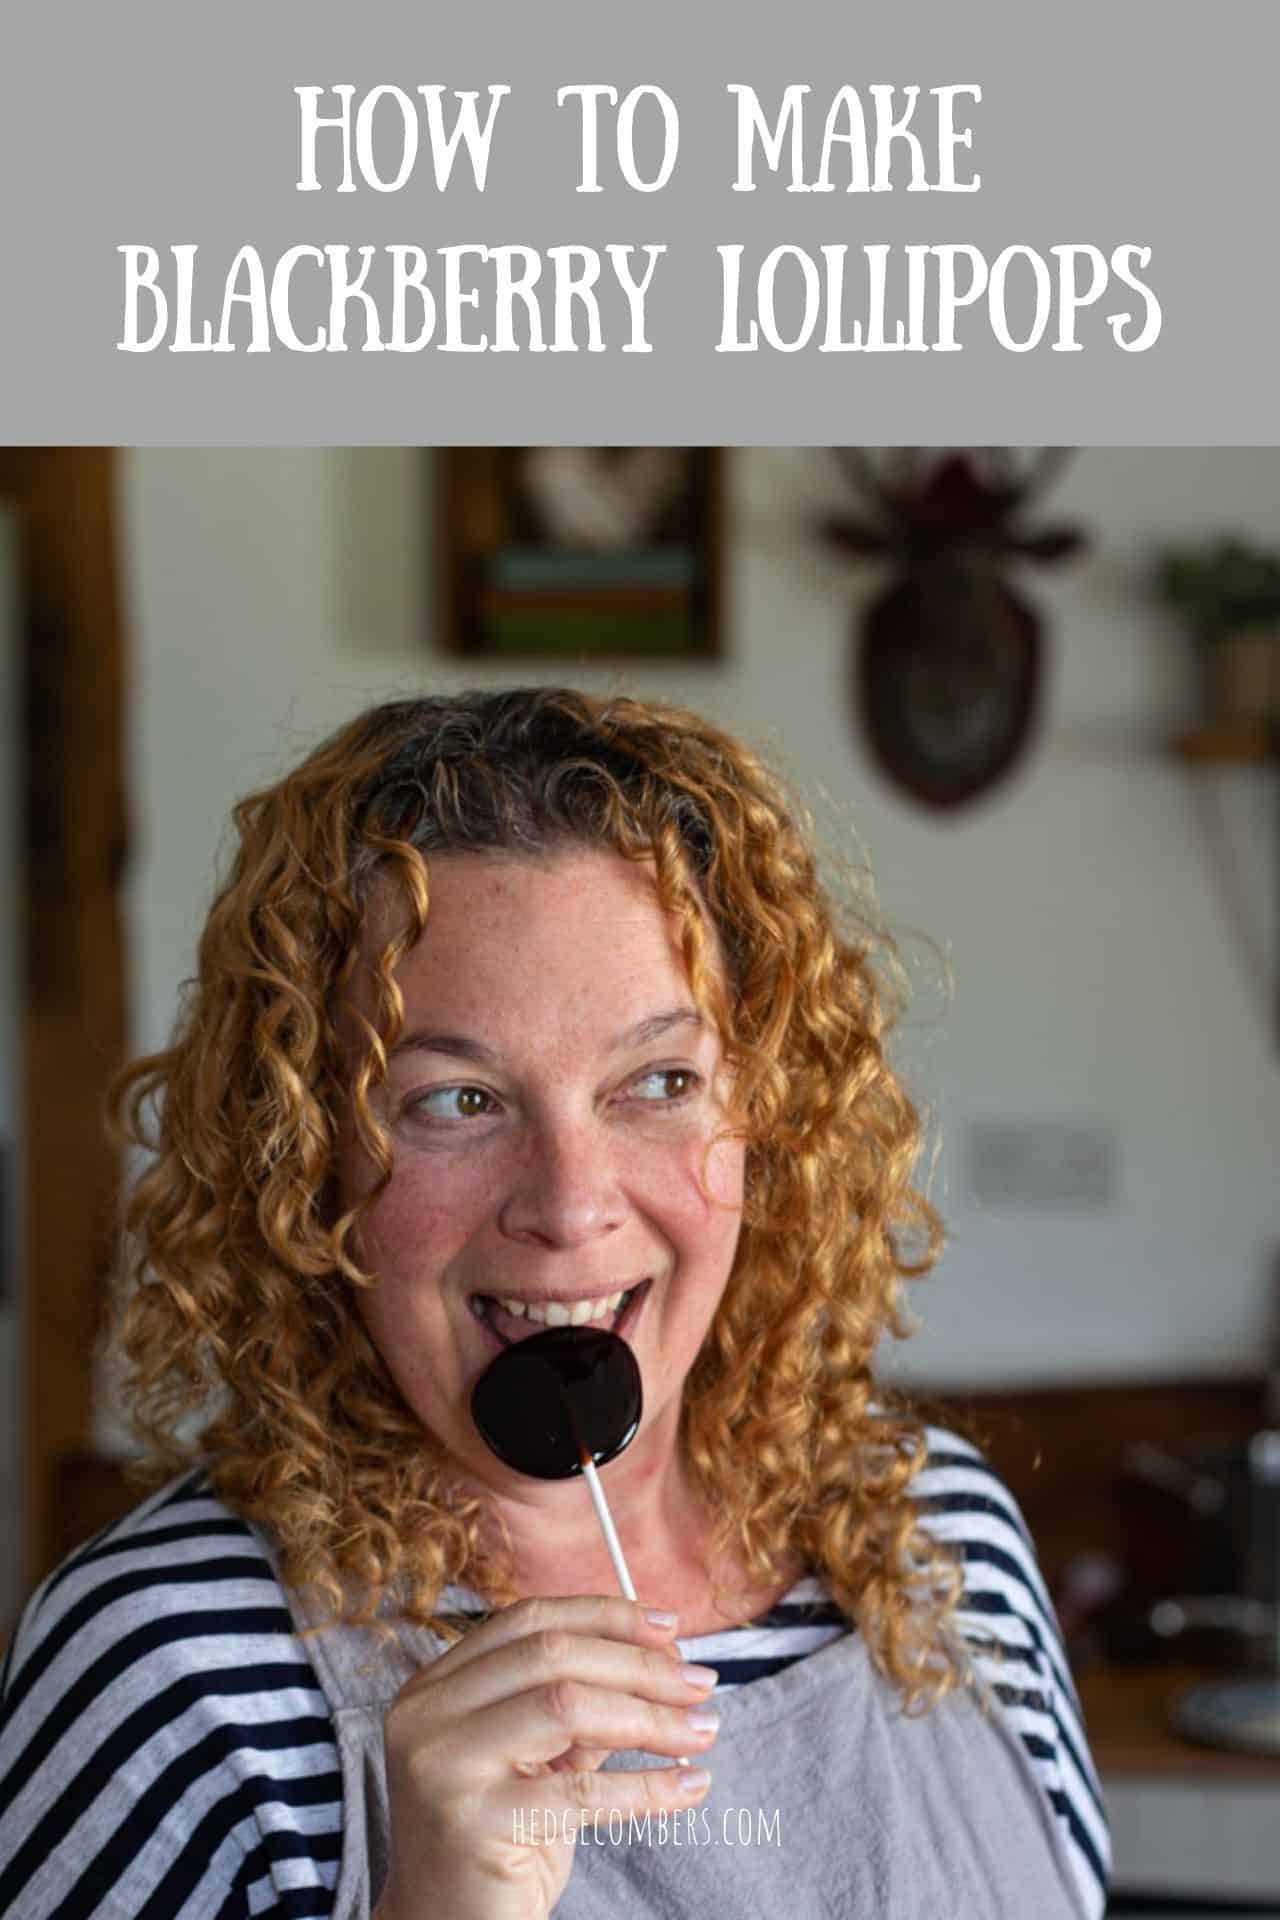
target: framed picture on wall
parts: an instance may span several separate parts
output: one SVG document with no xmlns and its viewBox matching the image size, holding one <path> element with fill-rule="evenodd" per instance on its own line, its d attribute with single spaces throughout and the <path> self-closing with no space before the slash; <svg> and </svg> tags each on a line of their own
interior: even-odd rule
<svg viewBox="0 0 1280 1920">
<path fill-rule="evenodd" d="M 448 651 L 468 656 L 642 659 L 712 657 L 721 651 L 720 541 L 722 458 L 718 448 L 498 448 L 466 446 L 439 451 L 439 530 L 435 585 L 441 643 Z"/>
</svg>

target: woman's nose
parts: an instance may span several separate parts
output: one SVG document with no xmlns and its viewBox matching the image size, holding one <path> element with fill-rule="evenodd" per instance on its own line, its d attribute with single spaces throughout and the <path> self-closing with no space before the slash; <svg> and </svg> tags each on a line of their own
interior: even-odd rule
<svg viewBox="0 0 1280 1920">
<path fill-rule="evenodd" d="M 552 1247 L 578 1247 L 621 1226 L 626 1210 L 617 1166 L 616 1146 L 594 1122 L 550 1122 L 531 1132 L 526 1153 L 512 1179 L 499 1213 L 499 1227 L 511 1238 Z"/>
</svg>

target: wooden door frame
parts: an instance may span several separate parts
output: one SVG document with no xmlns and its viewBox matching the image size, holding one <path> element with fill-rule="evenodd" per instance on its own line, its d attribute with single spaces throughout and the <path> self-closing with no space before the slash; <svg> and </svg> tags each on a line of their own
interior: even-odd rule
<svg viewBox="0 0 1280 1920">
<path fill-rule="evenodd" d="M 19 1130 L 22 1308 L 25 1387 L 23 1568 L 28 1585 L 44 1575 L 77 1535 L 77 1516 L 67 1511 L 68 1467 L 91 1452 L 94 1351 L 116 1239 L 120 1159 L 104 1128 L 104 1093 L 126 1047 L 125 966 L 119 890 L 127 843 L 122 740 L 125 652 L 118 596 L 114 504 L 115 458 L 110 448 L 0 448 L 0 502 L 16 514 L 19 591 L 17 618 L 21 750 Z"/>
</svg>

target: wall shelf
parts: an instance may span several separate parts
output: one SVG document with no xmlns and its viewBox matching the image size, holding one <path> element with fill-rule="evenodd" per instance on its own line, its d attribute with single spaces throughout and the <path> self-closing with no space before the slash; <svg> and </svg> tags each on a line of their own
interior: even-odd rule
<svg viewBox="0 0 1280 1920">
<path fill-rule="evenodd" d="M 1280 759 L 1280 722 L 1257 721 L 1253 722 L 1221 723 L 1196 729 L 1179 736 L 1173 744 L 1174 753 L 1186 762 L 1200 764 L 1236 765 L 1257 764 Z"/>
</svg>

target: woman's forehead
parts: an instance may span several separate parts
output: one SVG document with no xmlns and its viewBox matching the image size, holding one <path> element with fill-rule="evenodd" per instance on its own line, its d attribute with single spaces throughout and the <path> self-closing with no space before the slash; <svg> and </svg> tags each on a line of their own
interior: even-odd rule
<svg viewBox="0 0 1280 1920">
<path fill-rule="evenodd" d="M 562 900 L 578 895 L 585 901 L 607 897 L 616 902 L 625 898 L 632 909 L 659 912 L 655 867 L 649 859 L 629 860 L 607 848 L 573 845 L 525 854 L 513 851 L 442 851 L 423 856 L 428 906 L 427 933 L 434 913 L 437 923 L 473 911 L 484 902 L 500 903 L 514 899 L 534 909 L 544 900 Z M 362 911 L 362 944 L 380 946 L 403 932 L 412 915 L 405 883 L 385 866 L 373 876 Z"/>
<path fill-rule="evenodd" d="M 682 972 L 680 920 L 661 908 L 652 864 L 627 860 L 611 851 L 585 848 L 535 858 L 470 853 L 433 855 L 426 864 L 426 917 L 420 939 L 408 946 L 396 965 L 400 973 L 449 964 L 489 963 L 495 945 L 537 956 L 542 965 L 557 965 L 562 947 L 567 957 L 583 942 L 608 950 L 616 944 L 650 956 L 670 953 Z M 363 914 L 359 951 L 363 969 L 377 966 L 390 943 L 401 941 L 412 928 L 413 916 L 408 894 L 391 872 L 374 880 Z"/>
<path fill-rule="evenodd" d="M 665 1009 L 681 999 L 693 1005 L 679 918 L 662 910 L 653 865 L 595 849 L 581 848 L 534 859 L 465 853 L 434 856 L 427 866 L 428 911 L 423 936 L 398 959 L 395 978 L 407 999 L 440 998 L 460 1005 L 483 994 L 514 1000 L 536 998 L 540 987 L 599 1003 L 602 998 L 635 1001 L 635 1019 L 656 1010 L 646 1002 L 657 995 Z M 400 889 L 386 876 L 378 881 L 365 916 L 360 973 L 367 993 L 382 953 L 406 930 L 410 909 Z M 708 957 L 718 963 L 718 941 Z"/>
</svg>

